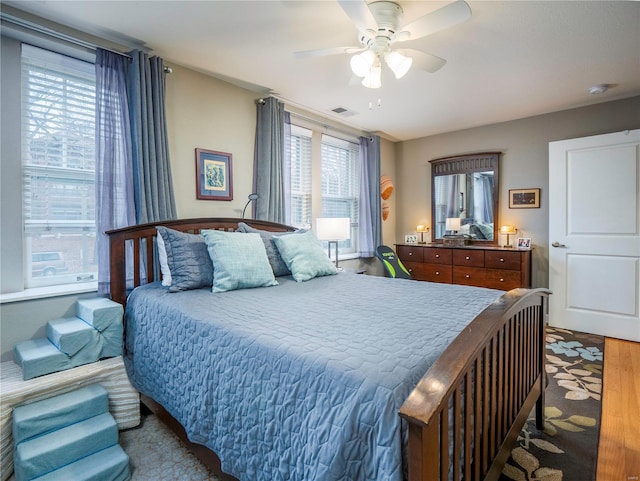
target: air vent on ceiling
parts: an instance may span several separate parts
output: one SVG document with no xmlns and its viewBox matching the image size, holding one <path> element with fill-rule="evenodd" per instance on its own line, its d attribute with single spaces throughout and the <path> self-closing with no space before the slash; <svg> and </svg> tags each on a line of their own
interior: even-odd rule
<svg viewBox="0 0 640 481">
<path fill-rule="evenodd" d="M 333 109 L 330 110 L 333 112 L 343 117 L 349 117 L 357 114 L 343 107 L 337 107 Z"/>
</svg>

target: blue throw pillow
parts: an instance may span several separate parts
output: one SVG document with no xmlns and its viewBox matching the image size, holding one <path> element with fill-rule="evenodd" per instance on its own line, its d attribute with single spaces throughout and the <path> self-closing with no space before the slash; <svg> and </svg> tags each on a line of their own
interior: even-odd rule
<svg viewBox="0 0 640 481">
<path fill-rule="evenodd" d="M 312 231 L 296 234 L 288 234 L 274 237 L 273 240 L 283 260 L 291 272 L 296 281 L 301 282 L 309 280 L 315 277 L 337 274 L 337 270 L 325 252 L 320 242 Z"/>
<path fill-rule="evenodd" d="M 214 269 L 213 292 L 223 292 L 238 289 L 278 285 L 268 260 L 264 244 L 260 236 L 254 233 L 246 233 L 211 230 L 202 231 Z"/>
<path fill-rule="evenodd" d="M 199 235 L 181 232 L 158 225 L 157 230 L 163 240 L 167 258 L 168 267 L 171 274 L 171 284 L 168 289 L 173 292 L 212 286 L 213 281 L 213 266 L 203 237 Z"/>
<path fill-rule="evenodd" d="M 263 230 L 254 228 L 243 222 L 239 222 L 237 232 L 252 233 L 256 233 L 260 235 L 264 244 L 269 262 L 276 277 L 290 275 L 291 273 L 284 261 L 282 259 L 273 240 L 275 236 L 283 235 L 283 232 L 276 232 Z M 291 233 L 300 233 L 305 231 L 298 230 Z"/>
</svg>

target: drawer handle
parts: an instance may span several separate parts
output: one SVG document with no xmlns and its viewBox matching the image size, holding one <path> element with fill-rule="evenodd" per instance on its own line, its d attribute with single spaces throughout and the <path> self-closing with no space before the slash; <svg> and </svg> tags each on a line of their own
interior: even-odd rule
<svg viewBox="0 0 640 481">
<path fill-rule="evenodd" d="M 500 278 L 500 282 L 504 282 L 504 278 Z"/>
<path fill-rule="evenodd" d="M 436 270 L 435 275 L 440 275 L 440 273 L 441 272 L 437 271 Z"/>
<path fill-rule="evenodd" d="M 502 258 L 500 258 L 500 262 L 504 262 L 504 259 Z"/>
<path fill-rule="evenodd" d="M 466 277 L 465 278 L 469 279 L 470 277 L 470 275 L 468 274 L 464 276 Z"/>
<path fill-rule="evenodd" d="M 413 254 L 413 252 L 409 252 L 409 256 L 412 256 Z"/>
<path fill-rule="evenodd" d="M 436 253 L 435 258 L 439 258 L 440 256 L 441 255 L 437 254 Z"/>
<path fill-rule="evenodd" d="M 466 256 L 465 258 L 466 260 L 470 260 L 470 256 Z"/>
</svg>

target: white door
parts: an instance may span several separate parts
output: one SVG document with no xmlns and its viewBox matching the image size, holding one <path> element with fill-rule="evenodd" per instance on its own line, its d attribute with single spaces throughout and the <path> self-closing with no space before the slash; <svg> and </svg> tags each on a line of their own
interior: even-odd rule
<svg viewBox="0 0 640 481">
<path fill-rule="evenodd" d="M 550 298 L 549 325 L 640 342 L 640 129 L 616 133 L 549 143 L 549 284 L 553 294 Z"/>
</svg>

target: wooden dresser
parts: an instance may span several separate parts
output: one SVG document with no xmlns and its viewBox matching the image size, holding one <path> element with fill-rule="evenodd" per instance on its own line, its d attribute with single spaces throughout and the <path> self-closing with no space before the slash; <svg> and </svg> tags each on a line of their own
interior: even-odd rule
<svg viewBox="0 0 640 481">
<path fill-rule="evenodd" d="M 484 246 L 446 247 L 435 244 L 422 245 L 410 244 L 396 244 L 397 255 L 416 280 L 460 284 L 508 290 L 520 287 L 531 288 L 531 251 L 493 246 Z"/>
</svg>

